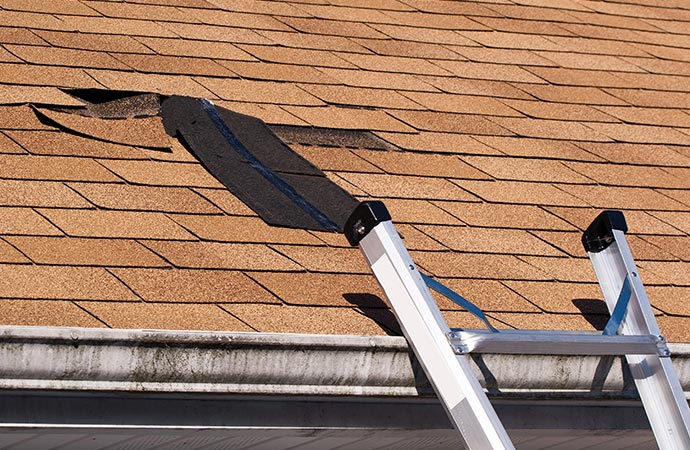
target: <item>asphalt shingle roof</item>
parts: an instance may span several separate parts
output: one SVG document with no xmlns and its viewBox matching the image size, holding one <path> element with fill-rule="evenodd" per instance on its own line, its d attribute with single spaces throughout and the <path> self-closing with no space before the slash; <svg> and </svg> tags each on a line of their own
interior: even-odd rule
<svg viewBox="0 0 690 450">
<path fill-rule="evenodd" d="M 206 171 L 182 145 L 165 133 L 159 116 L 104 119 L 71 114 L 84 103 L 74 96 L 83 89 L 144 92 L 209 98 L 222 107 L 261 118 L 296 151 L 354 196 L 385 201 L 418 265 L 480 305 L 500 327 L 587 329 L 601 326 L 606 316 L 593 272 L 578 239 L 601 208 L 623 209 L 629 222 L 629 240 L 663 330 L 671 341 L 690 342 L 690 9 L 688 1 L 501 0 L 468 2 L 409 0 L 226 1 L 222 0 L 41 1 L 0 0 L 0 323 L 9 324 L 367 334 L 397 333 L 396 324 L 362 256 L 339 235 L 268 226 Z M 470 316 L 439 298 L 451 326 L 479 326 Z"/>
</svg>

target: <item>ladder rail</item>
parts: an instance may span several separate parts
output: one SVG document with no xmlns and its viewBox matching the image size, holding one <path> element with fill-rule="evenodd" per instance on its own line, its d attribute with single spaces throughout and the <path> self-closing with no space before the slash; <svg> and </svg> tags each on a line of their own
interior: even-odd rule
<svg viewBox="0 0 690 450">
<path fill-rule="evenodd" d="M 627 354 L 626 358 L 653 432 L 660 449 L 690 449 L 690 409 L 671 361 L 670 354 L 667 348 L 658 354 Z M 631 285 L 631 296 L 626 315 L 621 323 L 619 335 L 649 335 L 656 336 L 657 340 L 665 344 L 628 244 L 624 234 L 627 230 L 622 213 L 607 211 L 594 221 L 593 225 L 605 214 L 619 213 L 623 223 L 616 223 L 617 217 L 607 221 L 608 239 L 612 241 L 604 249 L 588 252 L 609 311 L 612 313 L 624 282 L 627 277 Z"/>
<path fill-rule="evenodd" d="M 351 226 L 357 229 L 360 236 L 349 242 L 358 244 L 388 299 L 404 334 L 445 409 L 452 424 L 459 432 L 463 445 L 470 450 L 510 450 L 515 448 L 473 371 L 466 355 L 455 353 L 449 342 L 451 331 L 441 313 L 385 210 L 376 212 L 380 217 L 376 220 L 370 220 L 372 202 L 365 202 L 353 213 Z M 363 228 L 358 222 L 368 222 Z"/>
</svg>

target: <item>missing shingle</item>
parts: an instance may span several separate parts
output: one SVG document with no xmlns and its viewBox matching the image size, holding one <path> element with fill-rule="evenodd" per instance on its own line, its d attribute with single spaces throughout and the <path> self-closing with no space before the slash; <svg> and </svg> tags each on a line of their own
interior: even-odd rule
<svg viewBox="0 0 690 450">
<path fill-rule="evenodd" d="M 81 101 L 85 105 L 81 108 L 71 109 L 76 113 L 91 117 L 96 117 L 104 119 L 119 119 L 149 117 L 159 115 L 160 111 L 162 98 L 159 94 L 122 91 L 114 91 L 94 89 L 77 89 L 73 90 L 64 90 L 64 92 Z"/>
<path fill-rule="evenodd" d="M 310 127 L 306 127 L 283 125 L 276 125 L 270 127 L 276 135 L 286 142 L 296 144 L 335 147 L 357 148 L 375 150 L 392 150 L 396 148 L 391 145 L 370 132 L 353 130 L 344 130 Z"/>
<path fill-rule="evenodd" d="M 358 203 L 356 199 L 330 180 L 318 169 L 290 148 L 261 120 L 218 107 L 206 100 L 174 96 L 163 100 L 161 114 L 166 131 L 172 136 L 178 138 L 199 160 L 209 172 L 269 224 L 286 227 L 324 231 L 341 231 L 347 218 Z"/>
</svg>

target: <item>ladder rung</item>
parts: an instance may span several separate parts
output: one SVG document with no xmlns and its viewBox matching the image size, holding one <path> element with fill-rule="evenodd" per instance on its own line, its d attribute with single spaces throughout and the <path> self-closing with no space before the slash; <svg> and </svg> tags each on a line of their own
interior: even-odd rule
<svg viewBox="0 0 690 450">
<path fill-rule="evenodd" d="M 558 355 L 622 355 L 635 354 L 639 355 L 656 354 L 663 356 L 668 356 L 668 348 L 663 338 L 651 335 L 605 335 L 583 332 L 506 330 L 496 333 L 480 330 L 454 330 L 449 340 L 454 349 L 459 353 L 533 354 Z"/>
</svg>

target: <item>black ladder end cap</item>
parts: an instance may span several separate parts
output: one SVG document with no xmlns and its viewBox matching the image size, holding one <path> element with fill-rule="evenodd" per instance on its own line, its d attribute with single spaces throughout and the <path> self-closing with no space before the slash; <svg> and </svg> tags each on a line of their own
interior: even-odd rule
<svg viewBox="0 0 690 450">
<path fill-rule="evenodd" d="M 364 201 L 358 205 L 345 223 L 344 233 L 351 246 L 357 246 L 362 239 L 378 224 L 382 222 L 391 220 L 391 217 L 384 203 L 380 201 Z"/>
<path fill-rule="evenodd" d="M 582 239 L 582 244 L 587 252 L 597 253 L 604 250 L 614 241 L 613 230 L 618 230 L 625 233 L 629 230 L 623 213 L 617 210 L 605 210 L 600 213 L 589 226 L 583 234 Z"/>
</svg>

